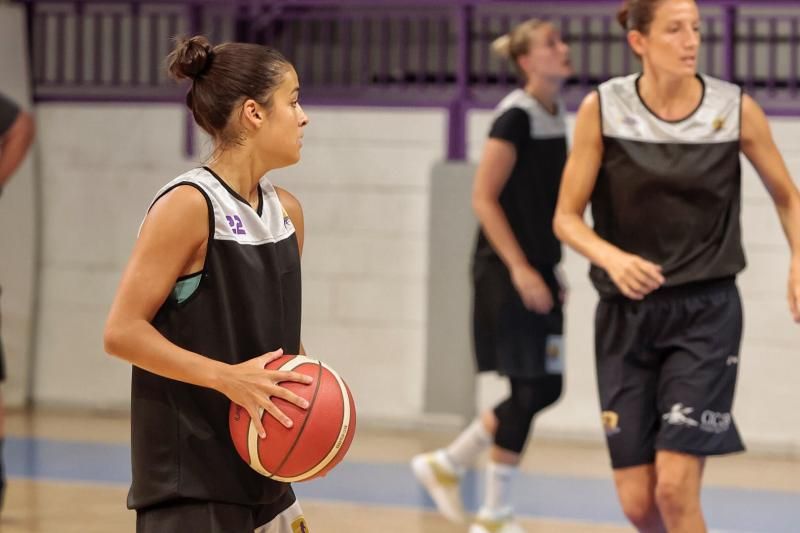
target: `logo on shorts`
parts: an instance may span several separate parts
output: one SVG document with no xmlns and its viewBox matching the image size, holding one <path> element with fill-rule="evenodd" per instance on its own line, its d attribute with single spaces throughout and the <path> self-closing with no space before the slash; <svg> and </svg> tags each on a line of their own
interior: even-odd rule
<svg viewBox="0 0 800 533">
<path fill-rule="evenodd" d="M 706 410 L 701 415 L 701 422 L 700 429 L 707 432 L 717 434 L 726 432 L 730 427 L 732 421 L 732 417 L 730 413 L 723 413 Z"/>
<path fill-rule="evenodd" d="M 730 366 L 737 365 L 739 362 L 739 357 L 736 355 L 731 355 L 727 357 L 726 362 L 726 366 Z"/>
<path fill-rule="evenodd" d="M 563 337 L 560 335 L 548 335 L 546 340 L 545 355 L 545 371 L 549 374 L 562 374 L 564 369 L 563 354 Z"/>
<path fill-rule="evenodd" d="M 617 434 L 622 430 L 618 427 L 619 417 L 617 413 L 613 411 L 603 411 L 601 414 L 601 418 L 604 429 L 607 436 L 611 436 Z"/>
<path fill-rule="evenodd" d="M 310 533 L 310 530 L 303 516 L 300 516 L 291 523 L 292 533 Z"/>
<path fill-rule="evenodd" d="M 687 416 L 693 413 L 694 409 L 690 407 L 686 407 L 681 403 L 675 403 L 672 407 L 669 413 L 663 414 L 663 419 L 668 423 L 672 425 L 683 425 L 691 427 L 695 427 L 699 425 L 697 421 Z"/>
</svg>

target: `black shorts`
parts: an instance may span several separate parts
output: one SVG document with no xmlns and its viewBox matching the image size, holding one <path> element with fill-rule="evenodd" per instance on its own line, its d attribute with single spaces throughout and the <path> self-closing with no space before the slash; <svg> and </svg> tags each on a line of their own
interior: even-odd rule
<svg viewBox="0 0 800 533">
<path fill-rule="evenodd" d="M 526 309 L 510 278 L 508 270 L 498 257 L 476 258 L 473 267 L 473 339 L 478 372 L 493 371 L 513 378 L 536 378 L 552 374 L 561 374 L 563 370 L 563 352 L 562 348 L 563 316 L 559 295 L 560 287 L 553 267 L 537 269 L 550 289 L 555 305 L 550 313 L 543 315 Z"/>
<path fill-rule="evenodd" d="M 663 289 L 638 302 L 621 298 L 599 301 L 595 320 L 596 364 L 602 416 L 613 468 L 620 468 L 653 463 L 656 450 L 672 450 L 698 456 L 718 455 L 742 451 L 744 447 L 731 413 L 737 375 L 742 327 L 742 311 L 739 293 L 733 278 Z"/>
<path fill-rule="evenodd" d="M 287 491 L 286 497 L 273 504 L 253 507 L 229 503 L 193 500 L 180 500 L 137 510 L 136 533 L 251 533 L 255 531 L 259 533 L 306 533 L 310 531 L 292 491 Z"/>
</svg>

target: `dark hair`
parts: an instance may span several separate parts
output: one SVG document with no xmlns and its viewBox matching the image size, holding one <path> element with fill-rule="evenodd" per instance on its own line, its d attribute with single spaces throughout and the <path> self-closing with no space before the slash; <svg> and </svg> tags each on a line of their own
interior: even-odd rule
<svg viewBox="0 0 800 533">
<path fill-rule="evenodd" d="M 617 19 L 624 29 L 628 31 L 635 30 L 644 34 L 648 33 L 654 18 L 656 9 L 663 0 L 625 0 L 617 15 Z"/>
<path fill-rule="evenodd" d="M 271 97 L 286 73 L 292 67 L 289 61 L 278 51 L 262 45 L 239 43 L 226 43 L 213 47 L 204 36 L 177 39 L 175 48 L 167 58 L 169 74 L 176 80 L 191 79 L 192 85 L 186 97 L 186 103 L 198 125 L 223 145 L 236 141 L 240 133 L 228 129 L 230 116 L 235 107 L 246 99 L 252 99 L 267 107 L 271 106 Z"/>
</svg>

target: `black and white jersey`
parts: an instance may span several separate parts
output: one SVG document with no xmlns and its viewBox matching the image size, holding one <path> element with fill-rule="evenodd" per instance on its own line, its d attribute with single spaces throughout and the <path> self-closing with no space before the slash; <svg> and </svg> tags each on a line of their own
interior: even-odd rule
<svg viewBox="0 0 800 533">
<path fill-rule="evenodd" d="M 531 265 L 541 268 L 551 267 L 561 261 L 561 245 L 553 233 L 552 224 L 561 178 L 567 155 L 566 127 L 563 106 L 559 102 L 557 114 L 550 113 L 533 97 L 520 88 L 505 97 L 496 108 L 494 121 L 488 137 L 508 141 L 514 145 L 516 152 L 516 161 L 506 184 L 500 195 L 499 201 L 508 220 L 515 237 Z M 477 260 L 498 257 L 483 233 L 479 231 L 475 254 Z"/>
<path fill-rule="evenodd" d="M 599 86 L 604 154 L 591 202 L 595 230 L 599 236 L 627 252 L 635 254 L 661 266 L 668 286 L 734 276 L 746 266 L 741 242 L 740 213 L 741 180 L 740 141 L 742 92 L 738 86 L 707 76 L 698 76 L 703 85 L 703 96 L 700 104 L 689 117 L 675 122 L 662 120 L 646 107 L 637 89 L 640 74 L 611 79 Z M 616 296 L 619 291 L 605 271 L 593 265 L 590 277 L 601 296 Z"/>
<path fill-rule="evenodd" d="M 216 360 L 234 365 L 281 347 L 288 354 L 297 354 L 300 342 L 301 290 L 299 250 L 294 226 L 279 201 L 276 190 L 265 178 L 261 180 L 259 206 L 255 209 L 207 168 L 196 168 L 178 177 L 159 191 L 154 202 L 176 186 L 187 185 L 198 189 L 207 200 L 209 215 L 209 240 L 203 271 L 177 280 L 175 290 L 159 310 L 152 322 L 157 330 L 177 346 Z M 269 504 L 280 500 L 290 486 L 265 478 L 250 468 L 235 451 L 228 428 L 229 399 L 216 391 L 165 378 L 134 367 L 132 379 L 132 456 L 133 480 L 128 500 L 129 508 L 141 508 L 176 499 L 210 500 L 250 505 Z"/>
</svg>

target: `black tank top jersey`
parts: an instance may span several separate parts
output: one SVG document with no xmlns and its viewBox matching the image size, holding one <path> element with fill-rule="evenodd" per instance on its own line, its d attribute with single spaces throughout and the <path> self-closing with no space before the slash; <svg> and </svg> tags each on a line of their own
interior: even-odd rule
<svg viewBox="0 0 800 533">
<path fill-rule="evenodd" d="M 561 259 L 561 245 L 553 233 L 552 224 L 561 178 L 567 155 L 566 128 L 563 107 L 560 103 L 555 116 L 549 112 L 535 99 L 521 89 L 517 89 L 504 98 L 497 107 L 489 137 L 507 141 L 513 144 L 516 150 L 515 164 L 499 199 L 501 205 L 516 238 L 531 265 L 538 267 L 550 267 L 559 263 Z M 483 232 L 479 229 L 475 253 L 476 260 L 498 258 Z"/>
<path fill-rule="evenodd" d="M 187 299 L 168 298 L 152 321 L 155 328 L 175 345 L 219 361 L 235 364 L 280 348 L 289 354 L 297 354 L 300 342 L 301 288 L 299 251 L 294 228 L 272 185 L 264 178 L 260 184 L 260 203 L 256 210 L 208 169 L 197 168 L 178 177 L 159 191 L 154 202 L 174 187 L 188 185 L 196 188 L 205 196 L 209 210 L 209 239 L 205 263 L 198 286 Z M 213 390 L 165 378 L 134 367 L 132 379 L 132 458 L 133 480 L 128 499 L 129 508 L 142 508 L 170 500 L 189 498 L 252 505 L 268 504 L 276 501 L 289 489 L 289 485 L 267 479 L 250 468 L 235 451 L 228 429 L 229 400 L 222 394 Z"/>
<path fill-rule="evenodd" d="M 741 242 L 740 215 L 741 178 L 740 157 L 740 131 L 742 92 L 738 86 L 707 76 L 698 76 L 703 85 L 703 98 L 697 109 L 687 119 L 671 122 L 660 119 L 646 107 L 638 92 L 639 73 L 610 80 L 599 86 L 604 154 L 591 202 L 595 230 L 599 236 L 627 252 L 638 255 L 661 266 L 668 287 L 733 276 L 745 268 L 745 258 Z M 606 272 L 593 264 L 589 275 L 602 298 L 621 294 Z"/>
</svg>

